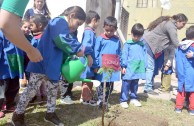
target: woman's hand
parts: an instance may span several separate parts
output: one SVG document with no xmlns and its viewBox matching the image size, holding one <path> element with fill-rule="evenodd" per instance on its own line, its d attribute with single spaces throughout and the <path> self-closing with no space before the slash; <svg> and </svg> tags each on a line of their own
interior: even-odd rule
<svg viewBox="0 0 194 126">
<path fill-rule="evenodd" d="M 187 59 L 188 58 L 192 58 L 193 57 L 193 53 L 190 49 L 186 54 Z"/>
<path fill-rule="evenodd" d="M 41 62 L 39 61 L 43 60 L 43 58 L 41 54 L 38 49 L 37 49 L 33 47 L 28 51 L 26 52 L 28 57 L 29 58 L 31 62 Z"/>
</svg>

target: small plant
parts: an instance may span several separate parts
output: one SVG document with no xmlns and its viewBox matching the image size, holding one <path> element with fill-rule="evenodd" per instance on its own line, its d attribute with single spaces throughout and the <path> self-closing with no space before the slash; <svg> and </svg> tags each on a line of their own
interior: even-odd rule
<svg viewBox="0 0 194 126">
<path fill-rule="evenodd" d="M 102 74 L 103 72 L 106 73 L 107 76 L 104 78 L 103 93 L 102 109 L 102 126 L 104 126 L 104 121 L 105 107 L 105 97 L 106 85 L 106 81 L 108 81 L 112 76 L 112 74 L 115 70 L 112 68 L 106 67 L 102 67 L 98 70 L 98 74 Z"/>
</svg>

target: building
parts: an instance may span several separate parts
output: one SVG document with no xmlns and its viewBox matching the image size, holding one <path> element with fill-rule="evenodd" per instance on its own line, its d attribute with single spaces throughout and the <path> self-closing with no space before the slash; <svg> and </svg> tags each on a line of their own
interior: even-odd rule
<svg viewBox="0 0 194 126">
<path fill-rule="evenodd" d="M 129 16 L 128 23 L 122 25 L 125 25 L 125 27 L 128 27 L 128 32 L 127 38 L 131 37 L 130 36 L 130 30 L 134 23 L 142 23 L 146 29 L 149 24 L 149 23 L 157 18 L 162 15 L 164 16 L 167 15 L 171 16 L 175 14 L 182 13 L 183 13 L 187 16 L 189 20 L 187 24 L 186 23 L 186 27 L 181 30 L 178 31 L 178 36 L 180 40 L 185 37 L 185 33 L 186 29 L 187 28 L 191 25 L 194 25 L 194 13 L 193 15 L 194 9 L 194 0 L 170 0 L 171 6 L 172 7 L 168 10 L 162 9 L 161 6 L 160 0 L 121 0 L 124 10 L 126 10 L 129 14 Z"/>
</svg>

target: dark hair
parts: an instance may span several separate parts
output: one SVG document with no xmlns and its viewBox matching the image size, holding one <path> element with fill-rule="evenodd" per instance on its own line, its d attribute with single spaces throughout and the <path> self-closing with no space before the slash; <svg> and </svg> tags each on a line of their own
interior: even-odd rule
<svg viewBox="0 0 194 126">
<path fill-rule="evenodd" d="M 47 5 L 46 0 L 44 0 L 45 3 L 43 7 L 43 11 L 44 9 L 45 11 L 46 12 L 48 16 L 47 16 L 49 20 L 51 16 L 51 14 L 49 10 Z M 35 7 L 35 2 L 34 3 L 34 9 Z M 35 1 L 35 0 L 34 0 L 34 1 Z"/>
<path fill-rule="evenodd" d="M 158 25 L 164 21 L 167 21 L 171 19 L 175 20 L 177 23 L 177 21 L 181 22 L 185 21 L 186 23 L 188 20 L 188 19 L 184 14 L 180 13 L 176 15 L 171 16 L 173 17 L 167 16 L 161 16 L 155 20 L 150 23 L 147 29 L 150 31 L 152 30 Z"/>
<path fill-rule="evenodd" d="M 78 6 L 73 6 L 68 8 L 61 14 L 59 15 L 62 16 L 68 16 L 73 13 L 75 13 L 75 16 L 73 18 L 85 21 L 86 17 L 86 14 L 82 8 Z"/>
<path fill-rule="evenodd" d="M 30 21 L 36 24 L 36 26 L 40 25 L 38 24 L 41 23 L 43 27 L 42 26 L 43 29 L 47 26 L 48 22 L 48 20 L 44 15 L 40 14 L 35 14 L 34 16 L 30 18 Z"/>
<path fill-rule="evenodd" d="M 194 25 L 190 26 L 186 31 L 186 38 L 190 40 L 190 39 L 194 39 Z"/>
<path fill-rule="evenodd" d="M 86 18 L 85 23 L 88 24 L 92 22 L 90 21 L 94 18 L 95 18 L 97 22 L 100 18 L 99 14 L 96 12 L 91 10 L 87 12 L 89 13 L 86 14 Z"/>
<path fill-rule="evenodd" d="M 172 16 L 172 20 L 173 19 L 176 21 L 183 22 L 187 22 L 188 20 L 188 18 L 186 17 L 187 16 L 182 13 L 178 13 L 180 14 L 174 15 Z"/>
<path fill-rule="evenodd" d="M 149 24 L 147 29 L 150 31 L 154 29 L 156 26 L 164 21 L 166 21 L 170 20 L 171 17 L 169 16 L 161 16 L 159 17 L 155 20 L 153 21 Z"/>
<path fill-rule="evenodd" d="M 112 16 L 109 16 L 105 18 L 104 22 L 104 26 L 111 26 L 115 28 L 116 30 L 117 28 L 117 19 L 116 18 Z"/>
<path fill-rule="evenodd" d="M 135 36 L 142 36 L 144 33 L 144 28 L 142 24 L 138 23 L 134 24 L 131 30 L 131 33 Z"/>
</svg>

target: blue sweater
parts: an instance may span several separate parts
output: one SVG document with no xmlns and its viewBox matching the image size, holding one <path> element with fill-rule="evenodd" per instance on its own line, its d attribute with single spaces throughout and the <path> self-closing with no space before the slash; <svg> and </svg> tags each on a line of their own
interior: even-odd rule
<svg viewBox="0 0 194 126">
<path fill-rule="evenodd" d="M 191 45 L 187 48 L 183 50 L 181 47 L 181 46 L 177 49 L 175 54 L 176 66 L 176 70 L 178 78 L 178 91 L 181 92 L 182 92 L 183 85 L 184 87 L 186 92 L 194 92 L 194 55 L 192 58 L 188 58 L 185 56 L 188 51 L 190 51 L 194 52 L 194 44 Z"/>
<path fill-rule="evenodd" d="M 52 81 L 56 81 L 57 82 L 60 78 L 60 74 L 62 63 L 63 63 L 64 55 L 73 55 L 80 51 L 81 49 L 81 43 L 77 41 L 77 39 L 70 34 L 70 32 L 67 21 L 62 17 L 57 17 L 49 21 L 48 25 L 45 30 L 41 38 L 38 46 L 37 47 L 43 57 L 43 60 L 40 62 L 35 63 L 33 62 L 29 62 L 27 69 L 28 73 L 29 72 L 44 74 Z"/>
<path fill-rule="evenodd" d="M 87 55 L 88 55 L 88 54 L 92 56 L 92 57 L 94 61 L 95 56 L 94 55 L 94 47 L 96 40 L 96 36 L 95 32 L 92 28 L 88 27 L 86 27 L 83 34 L 82 40 L 82 44 L 83 48 L 85 48 L 84 54 Z M 82 73 L 81 78 L 87 78 L 92 77 L 94 76 L 94 72 L 92 67 L 89 67 L 87 66 L 85 71 Z"/>
<path fill-rule="evenodd" d="M 23 77 L 24 67 L 24 58 L 23 51 L 18 48 L 14 45 L 6 38 L 2 32 L 1 30 L 0 32 L 0 79 L 5 79 L 10 78 L 12 79 L 18 76 L 21 78 Z"/>
<path fill-rule="evenodd" d="M 136 42 L 131 41 L 133 40 L 128 40 L 124 45 L 122 55 L 122 59 L 121 66 L 124 68 L 126 68 L 126 74 L 123 74 L 122 77 L 123 80 L 128 80 L 141 79 L 145 79 L 145 71 L 146 65 L 145 60 L 146 50 L 142 41 Z"/>
<path fill-rule="evenodd" d="M 105 54 L 114 54 L 120 57 L 121 60 L 121 46 L 119 38 L 115 36 L 110 37 L 112 38 L 108 38 L 103 34 L 98 37 L 97 37 L 94 50 L 95 52 L 95 57 L 94 64 L 94 68 L 98 68 L 102 67 L 102 55 Z M 115 71 L 117 72 L 113 72 L 112 77 L 107 80 L 105 79 L 107 76 L 108 75 L 104 72 L 101 74 L 97 74 L 95 78 L 100 81 L 103 82 L 106 80 L 106 82 L 110 82 L 119 81 L 120 79 L 120 71 Z"/>
</svg>

